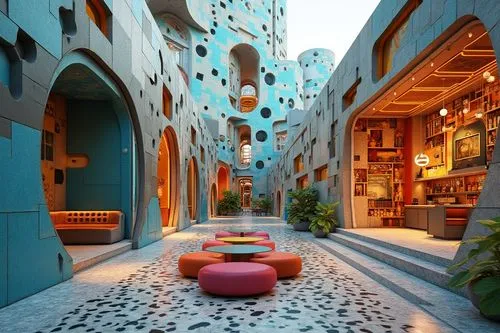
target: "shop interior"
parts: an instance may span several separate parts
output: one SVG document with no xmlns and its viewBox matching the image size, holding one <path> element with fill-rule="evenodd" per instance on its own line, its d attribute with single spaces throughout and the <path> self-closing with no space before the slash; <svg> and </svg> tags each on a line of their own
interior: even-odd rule
<svg viewBox="0 0 500 333">
<path fill-rule="evenodd" d="M 471 213 L 477 203 L 485 182 L 489 163 L 492 158 L 500 121 L 500 85 L 495 54 L 487 33 L 480 23 L 472 23 L 450 38 L 428 57 L 387 90 L 357 117 L 353 126 L 352 185 L 354 228 L 386 228 L 389 236 L 394 228 L 407 228 L 418 232 L 413 233 L 417 238 L 456 247 L 457 241 L 462 239 Z"/>
</svg>

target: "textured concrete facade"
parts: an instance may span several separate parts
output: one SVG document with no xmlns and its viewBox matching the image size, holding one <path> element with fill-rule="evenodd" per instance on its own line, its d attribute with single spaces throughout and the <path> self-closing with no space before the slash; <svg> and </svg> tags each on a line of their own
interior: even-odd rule
<svg viewBox="0 0 500 333">
<path fill-rule="evenodd" d="M 424 0 L 411 14 L 408 27 L 408 32 L 395 55 L 392 69 L 379 80 L 375 78 L 375 44 L 407 2 L 386 0 L 380 3 L 316 99 L 293 138 L 289 138 L 288 144 L 279 161 L 275 163 L 268 176 L 269 187 L 276 203 L 279 192 L 282 199 L 281 205 L 275 204 L 275 210 L 279 207 L 283 208 L 287 200 L 286 192 L 296 188 L 296 179 L 307 175 L 310 183 L 319 188 L 322 201 L 340 201 L 340 211 L 339 218 L 341 226 L 348 228 L 353 227 L 351 197 L 351 179 L 352 175 L 351 162 L 351 133 L 356 116 L 362 111 L 379 95 L 403 76 L 409 73 L 414 66 L 464 26 L 476 20 L 482 23 L 490 38 L 497 57 L 500 53 L 500 28 L 498 24 L 500 12 L 498 1 L 448 0 Z M 490 218 L 500 215 L 500 206 L 497 181 L 500 177 L 498 171 L 500 149 L 497 145 L 489 170 L 485 187 L 481 194 L 478 204 L 470 219 L 464 239 L 486 232 L 476 221 L 481 218 Z M 314 183 L 314 169 L 328 164 L 328 181 Z M 294 175 L 293 159 L 300 154 L 304 154 L 304 171 Z M 346 106 L 343 99 L 352 87 L 356 88 L 355 97 L 351 105 Z M 461 246 L 456 258 L 462 257 L 466 246 Z"/>
<path fill-rule="evenodd" d="M 311 49 L 304 52 L 299 55 L 298 60 L 304 74 L 303 78 L 304 86 L 304 104 L 305 110 L 309 110 L 331 76 L 335 67 L 335 55 L 331 50 L 318 48 L 316 49 Z"/>
<path fill-rule="evenodd" d="M 195 101 L 192 97 L 149 9 L 144 0 L 107 0 L 103 2 L 109 14 L 108 22 L 110 34 L 106 37 L 87 16 L 84 1 L 48 1 L 18 0 L 12 1 L 0 1 L 0 129 L 0 303 L 1 307 L 55 284 L 72 276 L 72 262 L 55 232 L 49 217 L 42 186 L 40 170 L 40 147 L 45 105 L 53 84 L 63 69 L 74 64 L 85 67 L 109 87 L 120 100 L 125 102 L 136 143 L 136 149 L 124 149 L 122 154 L 135 154 L 136 187 L 130 201 L 132 213 L 129 217 L 130 235 L 135 247 L 140 247 L 162 238 L 162 234 L 157 195 L 157 166 L 159 142 L 165 127 L 174 128 L 179 148 L 180 178 L 185 180 L 189 159 L 194 156 L 198 161 L 199 187 L 197 221 L 205 221 L 208 216 L 208 189 L 216 182 L 217 148 Z M 192 225 L 188 216 L 186 188 L 182 184 L 179 207 L 178 229 Z M 163 115 L 162 90 L 164 86 L 171 92 L 173 115 L 171 121 Z M 192 127 L 196 134 L 196 145 L 191 144 Z M 200 150 L 204 147 L 205 163 L 201 162 Z"/>
</svg>

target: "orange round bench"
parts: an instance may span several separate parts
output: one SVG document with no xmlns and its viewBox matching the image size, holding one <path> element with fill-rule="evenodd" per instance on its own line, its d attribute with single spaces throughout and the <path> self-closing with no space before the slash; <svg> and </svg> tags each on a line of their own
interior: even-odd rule
<svg viewBox="0 0 500 333">
<path fill-rule="evenodd" d="M 270 248 L 274 251 L 276 246 L 275 247 L 275 242 L 268 240 L 260 240 L 262 241 L 258 241 L 251 244 L 253 245 L 266 246 Z"/>
<path fill-rule="evenodd" d="M 279 279 L 284 278 L 292 277 L 300 273 L 302 269 L 302 261 L 300 257 L 296 255 L 291 253 L 281 252 L 269 252 L 267 253 L 255 254 L 253 258 L 250 259 L 251 262 L 256 263 L 265 264 L 273 267 L 276 271 Z"/>
<path fill-rule="evenodd" d="M 202 246 L 202 250 L 205 251 L 206 249 L 206 248 L 214 246 L 223 246 L 230 245 L 232 244 L 223 241 L 215 240 L 209 240 L 205 242 L 204 242 Z"/>
<path fill-rule="evenodd" d="M 277 279 L 277 273 L 271 266 L 256 263 L 240 262 L 232 262 L 230 263 L 225 263 L 209 265 L 202 268 L 199 273 L 198 280 L 200 288 L 209 293 L 222 296 L 249 296 L 261 294 L 270 291 L 276 285 Z"/>
<path fill-rule="evenodd" d="M 178 267 L 179 271 L 183 276 L 197 278 L 200 270 L 205 266 L 213 264 L 224 263 L 224 254 L 213 253 L 204 251 L 202 252 L 197 252 L 187 253 L 180 256 L 178 263 Z"/>
</svg>

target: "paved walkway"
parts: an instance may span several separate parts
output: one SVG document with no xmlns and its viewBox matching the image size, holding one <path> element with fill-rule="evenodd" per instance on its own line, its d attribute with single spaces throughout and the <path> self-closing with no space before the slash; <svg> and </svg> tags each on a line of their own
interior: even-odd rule
<svg viewBox="0 0 500 333">
<path fill-rule="evenodd" d="M 130 251 L 95 267 L 77 274 L 73 279 L 0 310 L 0 332 L 208 332 L 427 332 L 454 332 L 453 329 L 336 258 L 313 243 L 304 239 L 276 218 L 243 217 L 238 219 L 217 219 L 169 236 L 163 240 L 138 251 Z M 195 280 L 182 278 L 177 271 L 177 259 L 182 253 L 199 250 L 204 240 L 213 239 L 214 232 L 235 224 L 249 226 L 268 231 L 280 251 L 297 252 L 303 259 L 303 273 L 292 280 L 281 280 L 271 293 L 258 297 L 246 298 L 219 298 L 203 293 Z"/>
</svg>

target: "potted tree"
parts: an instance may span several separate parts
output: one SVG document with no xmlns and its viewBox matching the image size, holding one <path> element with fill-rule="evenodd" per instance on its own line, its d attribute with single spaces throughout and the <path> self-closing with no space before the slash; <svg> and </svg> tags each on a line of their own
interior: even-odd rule
<svg viewBox="0 0 500 333">
<path fill-rule="evenodd" d="M 316 213 L 311 222 L 309 228 L 316 238 L 323 238 L 327 236 L 329 232 L 334 232 L 335 228 L 337 224 L 336 213 L 336 208 L 339 204 L 339 202 L 333 203 L 329 203 L 323 204 L 318 202 L 316 206 Z"/>
<path fill-rule="evenodd" d="M 288 218 L 287 223 L 293 226 L 294 230 L 299 231 L 308 231 L 311 221 L 314 216 L 315 212 L 315 208 L 317 203 L 317 191 L 311 187 L 307 187 L 303 189 L 298 189 L 289 193 L 289 195 L 292 200 L 287 206 Z"/>
<path fill-rule="evenodd" d="M 235 215 L 239 213 L 241 207 L 239 194 L 229 191 L 224 191 L 223 194 L 224 197 L 218 203 L 218 211 L 219 215 L 227 216 L 228 215 Z"/>
<path fill-rule="evenodd" d="M 455 288 L 467 287 L 467 291 L 470 299 L 476 308 L 478 308 L 482 315 L 491 320 L 500 321 L 500 217 L 490 220 L 482 220 L 478 222 L 490 230 L 491 234 L 487 236 L 476 236 L 461 243 L 464 244 L 473 244 L 478 246 L 471 250 L 466 258 L 448 269 L 449 272 L 454 272 L 466 264 L 470 264 L 466 269 L 456 273 L 450 281 L 449 285 Z"/>
<path fill-rule="evenodd" d="M 266 216 L 268 215 L 270 210 L 272 206 L 272 202 L 270 198 L 266 197 L 267 198 L 262 198 L 259 202 L 259 207 L 263 212 Z"/>
</svg>

